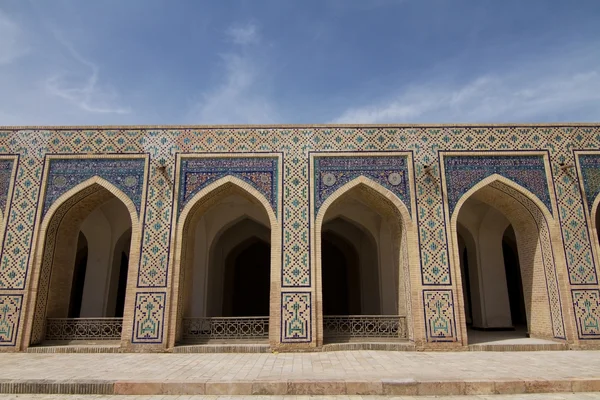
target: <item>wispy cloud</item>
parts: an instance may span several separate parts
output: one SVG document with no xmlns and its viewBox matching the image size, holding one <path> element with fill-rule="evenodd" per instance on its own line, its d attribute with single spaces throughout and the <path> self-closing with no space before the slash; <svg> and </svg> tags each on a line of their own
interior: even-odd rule
<svg viewBox="0 0 600 400">
<path fill-rule="evenodd" d="M 30 50 L 23 40 L 23 32 L 20 26 L 1 10 L 0 11 L 0 65 L 8 64 L 26 54 Z"/>
<path fill-rule="evenodd" d="M 94 63 L 86 59 L 67 41 L 57 32 L 55 32 L 55 37 L 62 46 L 67 49 L 70 55 L 77 63 L 74 71 L 62 71 L 53 75 L 46 80 L 45 85 L 46 89 L 50 94 L 64 99 L 84 111 L 91 113 L 114 114 L 127 114 L 131 112 L 130 107 L 124 107 L 119 105 L 119 96 L 117 91 L 113 88 L 107 85 L 100 85 L 99 80 L 99 67 Z"/>
<path fill-rule="evenodd" d="M 597 63 L 582 63 L 578 65 L 564 65 L 554 69 L 545 69 L 524 65 L 515 71 L 498 71 L 475 78 L 462 85 L 454 85 L 442 82 L 417 83 L 387 95 L 384 99 L 377 99 L 373 103 L 350 107 L 333 120 L 340 123 L 446 122 L 484 122 L 511 121 L 515 122 L 530 121 L 553 121 L 562 120 L 565 115 L 572 115 L 581 120 L 596 121 L 600 112 L 600 70 Z M 543 62 L 538 65 L 550 65 Z"/>
<path fill-rule="evenodd" d="M 258 29 L 256 25 L 252 23 L 248 23 L 241 25 L 235 25 L 230 27 L 226 32 L 227 35 L 231 41 L 237 44 L 244 45 L 255 44 L 259 42 L 260 38 Z"/>
<path fill-rule="evenodd" d="M 277 114 L 269 97 L 264 90 L 266 78 L 265 72 L 267 68 L 265 60 L 256 53 L 243 50 L 219 55 L 220 64 L 223 75 L 220 83 L 201 94 L 200 101 L 193 105 L 187 119 L 189 123 L 227 124 L 232 123 L 272 123 L 277 121 Z M 254 41 L 258 40 L 255 33 L 258 29 L 255 25 L 250 28 L 236 32 L 236 28 L 231 28 L 226 31 L 227 35 L 236 38 L 236 43 L 241 44 L 251 43 L 250 38 Z"/>
</svg>

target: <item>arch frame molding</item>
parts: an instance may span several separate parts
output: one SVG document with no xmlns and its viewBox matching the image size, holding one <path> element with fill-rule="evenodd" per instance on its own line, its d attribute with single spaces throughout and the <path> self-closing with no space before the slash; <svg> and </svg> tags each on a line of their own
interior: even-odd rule
<svg viewBox="0 0 600 400">
<path fill-rule="evenodd" d="M 535 248 L 544 271 L 546 294 L 548 298 L 548 309 L 551 315 L 553 334 L 547 338 L 572 340 L 571 311 L 565 305 L 570 301 L 567 299 L 568 283 L 565 255 L 563 251 L 564 245 L 558 220 L 558 204 L 555 194 L 548 152 L 534 150 L 517 152 L 491 151 L 439 151 L 443 193 L 448 193 L 448 182 L 446 178 L 444 157 L 476 156 L 484 158 L 491 156 L 507 156 L 518 157 L 518 154 L 542 156 L 545 172 L 545 180 L 550 198 L 550 209 L 538 196 L 519 184 L 497 172 L 488 175 L 473 184 L 459 198 L 454 208 L 450 210 L 447 195 L 444 200 L 445 222 L 449 228 L 447 236 L 451 268 L 454 275 L 453 284 L 453 302 L 458 305 L 458 341 L 466 344 L 466 324 L 463 293 L 458 246 L 458 216 L 465 201 L 481 190 L 489 187 L 504 193 L 515 201 L 531 215 L 529 219 L 537 228 L 539 240 Z M 510 221 L 509 215 L 504 215 Z M 499 208 L 500 213 L 505 213 Z"/>
<path fill-rule="evenodd" d="M 43 270 L 52 267 L 54 254 L 50 260 L 46 254 L 46 245 L 47 239 L 55 240 L 56 238 L 46 238 L 49 228 L 58 212 L 62 212 L 54 233 L 58 231 L 60 224 L 67 213 L 82 200 L 104 190 L 114 196 L 127 208 L 131 221 L 131 228 L 132 234 L 121 340 L 121 346 L 126 348 L 129 344 L 134 316 L 134 296 L 136 289 L 135 285 L 140 259 L 143 231 L 142 221 L 145 213 L 149 163 L 149 155 L 145 153 L 107 154 L 73 154 L 47 153 L 44 160 L 39 201 L 36 212 L 31 255 L 29 262 L 28 275 L 24 300 L 26 311 L 21 323 L 22 333 L 19 343 L 22 349 L 29 347 L 37 324 L 38 328 L 44 322 L 36 320 L 46 316 L 45 305 L 40 304 L 38 309 L 40 282 Z M 52 160 L 71 160 L 81 160 L 127 160 L 136 159 L 143 160 L 143 181 L 141 185 L 141 197 L 138 209 L 131 198 L 115 185 L 97 174 L 69 188 L 53 201 L 45 213 L 43 205 L 49 181 L 49 168 Z M 50 283 L 48 275 L 47 289 Z"/>
<path fill-rule="evenodd" d="M 421 344 L 424 340 L 423 322 L 415 311 L 419 306 L 418 301 L 420 289 L 419 281 L 420 271 L 411 270 L 410 265 L 420 265 L 419 242 L 416 199 L 414 187 L 415 183 L 413 159 L 412 151 L 353 152 L 316 152 L 309 152 L 309 195 L 310 225 L 309 229 L 311 250 L 310 255 L 311 287 L 307 294 L 312 299 L 313 309 L 311 313 L 311 332 L 314 346 L 321 346 L 323 342 L 323 321 L 321 263 L 321 231 L 325 215 L 332 204 L 351 190 L 358 187 L 363 186 L 374 192 L 388 203 L 399 216 L 400 240 L 398 259 L 400 270 L 397 274 L 404 285 L 403 291 L 405 299 L 408 336 L 412 342 Z M 357 170 L 346 172 L 351 175 L 339 186 L 325 197 L 318 208 L 315 199 L 317 195 L 317 170 L 314 165 L 317 159 L 337 158 L 346 157 L 350 159 L 371 159 L 379 157 L 397 157 L 405 160 L 406 198 L 402 199 L 396 194 L 378 182 Z M 407 268 L 402 268 L 403 257 Z M 282 325 L 286 323 L 282 317 Z"/>
<path fill-rule="evenodd" d="M 580 150 L 576 148 L 573 152 L 575 163 L 574 171 L 578 182 L 584 209 L 585 221 L 592 250 L 593 259 L 597 277 L 600 258 L 600 237 L 596 220 L 596 216 L 600 210 L 600 188 L 598 179 L 600 175 L 590 177 L 581 158 L 597 159 L 600 164 L 600 150 Z M 595 340 L 600 339 L 600 285 L 579 286 L 571 289 L 571 293 L 579 340 Z"/>
<path fill-rule="evenodd" d="M 270 223 L 271 239 L 271 266 L 269 332 L 269 341 L 272 347 L 276 347 L 279 343 L 280 327 L 278 323 L 281 312 L 279 299 L 281 287 L 281 274 L 283 254 L 282 248 L 283 236 L 283 180 L 281 172 L 283 161 L 282 153 L 264 152 L 266 153 L 177 153 L 175 165 L 175 184 L 173 210 L 176 214 L 171 230 L 171 253 L 169 263 L 170 276 L 167 291 L 170 300 L 167 305 L 167 312 L 168 329 L 166 341 L 166 347 L 171 348 L 176 345 L 183 317 L 183 291 L 182 280 L 185 268 L 183 264 L 186 259 L 186 239 L 193 224 L 193 220 L 206 213 L 222 196 L 221 191 L 231 188 L 246 197 L 252 202 L 259 204 L 267 215 Z M 218 159 L 224 161 L 242 158 L 274 158 L 276 162 L 276 192 L 271 195 L 278 200 L 275 207 L 257 188 L 247 181 L 232 174 L 226 174 L 204 186 L 185 201 L 184 207 L 180 209 L 180 202 L 182 183 L 182 161 L 198 159 Z"/>
</svg>

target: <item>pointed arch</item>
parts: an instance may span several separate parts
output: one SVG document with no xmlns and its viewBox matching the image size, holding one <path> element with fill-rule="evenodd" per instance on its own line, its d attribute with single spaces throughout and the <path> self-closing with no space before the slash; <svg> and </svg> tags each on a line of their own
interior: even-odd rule
<svg viewBox="0 0 600 400">
<path fill-rule="evenodd" d="M 167 341 L 169 347 L 173 347 L 180 338 L 182 329 L 183 313 L 183 294 L 182 285 L 185 280 L 186 261 L 188 256 L 187 252 L 189 231 L 211 207 L 230 194 L 238 194 L 244 197 L 252 203 L 259 205 L 268 217 L 271 233 L 271 259 L 270 274 L 271 278 L 270 287 L 280 287 L 280 265 L 281 243 L 279 239 L 280 231 L 280 224 L 275 212 L 266 197 L 250 184 L 232 175 L 228 175 L 213 182 L 205 187 L 188 200 L 178 216 L 174 229 L 172 244 L 174 251 L 171 259 L 173 275 L 171 293 L 173 298 L 169 312 L 169 329 Z M 271 289 L 270 332 L 268 337 L 272 338 L 276 337 L 276 314 L 274 308 L 276 304 L 273 289 Z M 174 210 L 179 206 L 175 205 Z"/>
<path fill-rule="evenodd" d="M 132 248 L 140 244 L 140 228 L 139 217 L 134 203 L 129 197 L 113 184 L 98 176 L 94 176 L 73 187 L 59 197 L 50 207 L 44 215 L 41 206 L 38 211 L 38 217 L 41 221 L 35 234 L 32 270 L 29 289 L 28 312 L 26 319 L 26 328 L 22 343 L 24 348 L 43 340 L 49 299 L 51 288 L 51 282 L 56 256 L 62 257 L 66 250 L 62 247 L 68 246 L 61 238 L 71 236 L 87 216 L 108 200 L 115 198 L 126 208 L 130 218 L 132 234 L 131 243 Z M 134 251 L 130 253 L 127 280 L 134 279 L 139 259 L 139 252 Z M 64 229 L 63 222 L 70 219 L 71 224 Z M 126 301 L 131 295 L 127 290 Z M 42 198 L 46 197 L 44 192 Z"/>
<path fill-rule="evenodd" d="M 562 247 L 562 243 L 555 243 L 561 239 L 557 220 L 543 202 L 535 194 L 511 180 L 499 174 L 492 174 L 476 184 L 461 196 L 450 216 L 449 228 L 452 268 L 458 289 L 456 298 L 463 312 L 463 291 L 458 242 L 458 219 L 465 202 L 472 198 L 480 200 L 500 212 L 510 223 L 516 232 L 524 284 L 529 284 L 529 298 L 526 298 L 529 330 L 532 334 L 541 338 L 554 339 L 564 339 L 568 330 L 563 317 L 562 304 L 566 299 L 561 298 L 566 291 L 559 282 L 559 274 L 564 271 L 557 271 L 555 260 L 561 264 L 565 264 L 562 253 L 556 250 Z M 543 293 L 544 302 L 533 304 L 532 292 Z M 464 312 L 460 322 L 463 341 L 466 336 Z M 547 322 L 539 322 L 545 318 Z"/>
<path fill-rule="evenodd" d="M 325 214 L 331 205 L 339 198 L 351 190 L 361 185 L 365 186 L 376 192 L 392 203 L 400 214 L 402 218 L 402 223 L 408 225 L 413 224 L 413 220 L 409 211 L 405 204 L 393 193 L 388 189 L 373 180 L 361 175 L 340 187 L 325 200 L 319 209 L 315 221 L 316 226 L 320 228 L 322 224 Z"/>
<path fill-rule="evenodd" d="M 413 328 L 415 319 L 412 313 L 413 308 L 412 301 L 417 295 L 413 295 L 410 283 L 412 281 L 410 265 L 418 263 L 419 258 L 418 249 L 413 244 L 418 242 L 417 226 L 408 209 L 401 199 L 389 190 L 373 180 L 361 175 L 346 183 L 331 194 L 323 203 L 317 212 L 314 221 L 312 236 L 313 251 L 312 261 L 313 269 L 312 273 L 315 278 L 316 302 L 316 330 L 317 346 L 321 346 L 323 342 L 323 299 L 321 250 L 322 242 L 322 230 L 325 217 L 328 211 L 335 202 L 354 190 L 363 188 L 372 198 L 366 206 L 381 215 L 380 211 L 375 203 L 380 202 L 381 207 L 389 209 L 386 213 L 392 212 L 395 216 L 389 219 L 397 223 L 396 237 L 392 237 L 392 241 L 397 248 L 397 254 L 392 254 L 399 268 L 397 272 L 398 282 L 398 292 L 401 299 L 398 305 L 398 309 L 406 318 L 409 339 L 413 340 L 414 336 Z"/>
<path fill-rule="evenodd" d="M 456 204 L 452 213 L 451 221 L 455 221 L 464 202 L 481 189 L 496 182 L 503 184 L 517 191 L 534 203 L 543 214 L 547 221 L 551 222 L 555 221 L 551 211 L 547 207 L 539 198 L 539 197 L 527 189 L 510 179 L 496 173 L 487 177 L 476 184 L 463 194 Z M 453 222 L 451 226 L 455 226 Z"/>
<path fill-rule="evenodd" d="M 127 195 L 114 185 L 106 180 L 98 176 L 94 176 L 78 184 L 60 196 L 49 208 L 43 217 L 41 227 L 41 231 L 46 226 L 51 218 L 62 205 L 74 196 L 86 189 L 95 185 L 98 185 L 112 194 L 122 202 L 127 208 L 131 217 L 132 225 L 137 225 L 139 222 L 139 217 L 135 205 L 128 195 Z"/>
</svg>

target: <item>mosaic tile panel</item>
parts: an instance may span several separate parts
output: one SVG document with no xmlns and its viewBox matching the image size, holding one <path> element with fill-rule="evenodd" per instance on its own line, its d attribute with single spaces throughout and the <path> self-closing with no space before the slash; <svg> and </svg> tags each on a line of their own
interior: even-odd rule
<svg viewBox="0 0 600 400">
<path fill-rule="evenodd" d="M 132 343 L 162 343 L 163 337 L 166 300 L 166 292 L 138 292 L 136 295 L 134 317 L 133 338 Z"/>
<path fill-rule="evenodd" d="M 209 158 L 201 157 L 199 158 L 182 158 L 181 165 L 179 196 L 179 213 L 183 209 L 189 200 L 197 193 L 210 184 L 228 175 L 234 176 L 250 184 L 263 195 L 271 205 L 275 214 L 277 215 L 277 200 L 278 160 L 274 157 L 231 157 Z"/>
<path fill-rule="evenodd" d="M 345 184 L 360 176 L 364 176 L 378 183 L 398 196 L 410 211 L 411 206 L 410 195 L 410 185 L 408 173 L 408 158 L 403 156 L 314 156 L 314 167 L 315 196 L 314 201 L 316 214 L 327 198 L 338 189 Z"/>
<path fill-rule="evenodd" d="M 600 193 L 600 154 L 595 155 L 589 154 L 578 155 L 578 159 L 584 186 L 584 194 L 586 198 L 589 216 L 591 215 L 594 202 Z"/>
<path fill-rule="evenodd" d="M 307 342 L 311 342 L 311 317 L 312 313 L 311 292 L 282 292 L 281 334 L 281 343 Z"/>
<path fill-rule="evenodd" d="M 62 195 L 75 186 L 95 176 L 102 178 L 113 184 L 129 197 L 134 204 L 139 216 L 143 194 L 143 189 L 145 170 L 145 159 L 141 158 L 126 159 L 122 158 L 96 158 L 92 159 L 58 158 L 50 158 L 49 163 L 48 176 L 46 182 L 46 190 L 43 208 L 43 217 L 53 203 Z"/>
<path fill-rule="evenodd" d="M 173 198 L 174 164 L 175 154 L 181 150 L 179 143 L 183 132 L 178 130 L 166 131 L 160 130 L 132 131 L 127 133 L 139 137 L 139 144 L 150 156 L 150 165 L 145 213 L 142 236 L 142 249 L 140 257 L 140 266 L 138 270 L 138 279 L 137 284 L 138 288 L 161 287 L 167 287 L 170 234 L 170 230 L 173 213 Z"/>
<path fill-rule="evenodd" d="M 288 153 L 284 156 L 283 171 L 283 215 L 282 274 L 282 287 L 311 287 L 309 228 L 308 153 L 311 148 L 310 139 L 314 134 L 314 130 L 280 130 L 281 140 L 286 140 L 281 147 Z"/>
<path fill-rule="evenodd" d="M 40 344 L 44 339 L 44 335 L 46 320 L 47 301 L 48 301 L 55 250 L 57 242 L 57 234 L 64 216 L 71 210 L 73 206 L 99 190 L 97 187 L 90 186 L 78 192 L 65 201 L 56 211 L 46 229 L 46 237 L 44 241 L 43 255 L 40 267 L 38 286 L 31 337 L 31 344 Z"/>
<path fill-rule="evenodd" d="M 516 156 L 504 156 L 484 155 L 480 156 L 460 155 L 450 155 L 443 158 L 446 180 L 448 203 L 451 216 L 457 203 L 463 195 L 477 183 L 494 174 L 499 174 L 519 184 L 537 196 L 546 206 L 551 213 L 552 208 L 543 157 L 522 155 Z"/>
<path fill-rule="evenodd" d="M 44 155 L 47 149 L 47 142 L 53 133 L 49 131 L 40 131 L 22 130 L 7 136 L 2 136 L 2 147 L 11 153 L 19 154 L 20 158 L 12 199 L 12 206 L 7 218 L 7 222 L 0 260 L 0 289 L 21 290 L 25 288 L 26 279 L 30 257 L 31 247 L 40 187 Z"/>
<path fill-rule="evenodd" d="M 14 160 L 5 159 L 1 159 L 0 162 L 0 210 L 4 216 L 6 208 L 7 202 L 7 198 L 9 194 L 12 181 L 12 176 L 14 164 Z"/>
<path fill-rule="evenodd" d="M 423 290 L 423 296 L 424 302 L 427 340 L 430 342 L 452 342 L 457 340 L 456 335 L 455 319 L 452 292 L 452 290 Z"/>
<path fill-rule="evenodd" d="M 554 337 L 562 339 L 566 338 L 562 309 L 558 278 L 554 258 L 550 232 L 548 222 L 539 207 L 530 199 L 515 189 L 500 182 L 494 182 L 489 185 L 498 190 L 507 194 L 516 200 L 526 208 L 534 219 L 538 228 L 539 236 L 539 245 L 541 248 L 542 260 L 544 268 L 544 273 L 546 281 L 546 287 L 548 291 L 550 314 L 553 332 Z"/>
<path fill-rule="evenodd" d="M 0 346 L 14 346 L 17 339 L 18 328 L 23 299 L 23 295 L 0 295 Z"/>
<path fill-rule="evenodd" d="M 422 284 L 427 285 L 451 285 L 452 282 L 448 259 L 448 250 L 446 240 L 446 227 L 444 219 L 443 197 L 441 191 L 439 169 L 436 162 L 438 158 L 437 153 L 440 149 L 440 143 L 446 143 L 451 144 L 453 139 L 459 134 L 445 129 L 425 129 L 411 128 L 399 131 L 400 146 L 406 146 L 415 152 L 415 173 L 417 210 L 416 214 L 419 232 L 421 270 Z M 431 167 L 427 170 L 425 166 Z"/>
<path fill-rule="evenodd" d="M 577 290 L 572 290 L 573 301 L 578 335 L 580 339 L 600 339 L 600 290 L 594 289 L 581 289 Z"/>
<path fill-rule="evenodd" d="M 573 143 L 571 138 L 578 136 L 578 130 L 566 127 L 558 128 L 540 128 L 537 132 L 548 140 L 547 146 L 551 149 L 551 157 L 553 164 L 553 179 L 558 207 L 558 215 L 561 227 L 570 284 L 577 285 L 598 284 L 597 273 L 593 257 L 582 194 L 579 185 L 575 182 L 577 178 L 568 171 L 564 171 L 559 168 L 560 163 L 569 164 L 574 164 Z"/>
</svg>

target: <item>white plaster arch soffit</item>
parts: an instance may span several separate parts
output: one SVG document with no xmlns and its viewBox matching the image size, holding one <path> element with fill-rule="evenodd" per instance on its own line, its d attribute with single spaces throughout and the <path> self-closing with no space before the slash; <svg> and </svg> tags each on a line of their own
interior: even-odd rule
<svg viewBox="0 0 600 400">
<path fill-rule="evenodd" d="M 270 227 L 273 231 L 278 225 L 278 219 L 273 209 L 264 195 L 249 184 L 232 175 L 228 175 L 208 185 L 201 190 L 188 200 L 178 217 L 177 237 L 181 238 L 186 224 L 194 214 L 195 209 L 201 206 L 205 200 L 211 199 L 211 194 L 227 184 L 230 184 L 254 201 L 259 203 L 267 214 L 271 226 Z"/>
<path fill-rule="evenodd" d="M 82 191 L 92 186 L 97 185 L 108 191 L 125 205 L 130 215 L 132 226 L 139 224 L 139 217 L 133 202 L 127 195 L 114 185 L 106 180 L 98 176 L 94 176 L 76 185 L 63 194 L 51 205 L 43 218 L 42 225 L 44 227 L 48 225 L 54 216 L 57 210 L 67 201 Z"/>
<path fill-rule="evenodd" d="M 316 227 L 320 229 L 322 226 L 325 214 L 333 203 L 338 199 L 342 197 L 351 190 L 362 185 L 374 191 L 385 199 L 392 203 L 401 216 L 401 227 L 409 229 L 413 227 L 413 219 L 408 209 L 402 200 L 389 190 L 378 183 L 362 175 L 361 175 L 340 187 L 323 201 L 315 219 Z"/>
<path fill-rule="evenodd" d="M 456 226 L 460 212 L 465 202 L 477 192 L 482 189 L 489 186 L 493 188 L 492 183 L 499 183 L 515 190 L 528 199 L 538 208 L 548 223 L 554 223 L 555 219 L 551 212 L 543 202 L 533 193 L 517 183 L 499 174 L 495 173 L 478 182 L 462 195 L 456 204 L 452 212 L 451 221 L 452 226 Z M 521 203 L 519 200 L 515 199 L 515 201 L 519 202 L 524 208 L 528 209 L 527 205 Z M 504 192 L 506 195 L 511 196 Z M 495 188 L 493 189 L 500 190 Z"/>
</svg>

